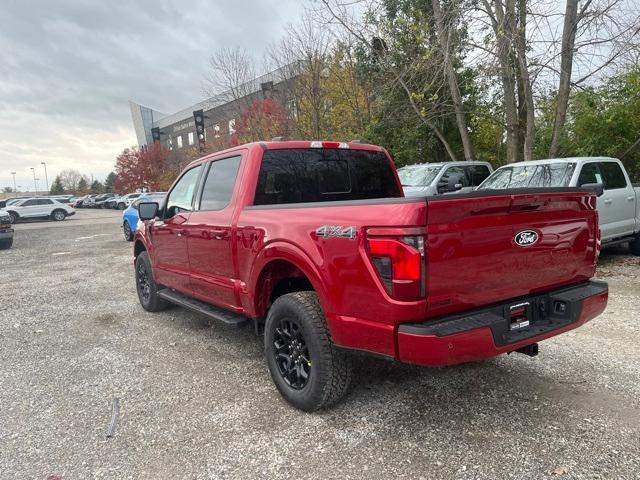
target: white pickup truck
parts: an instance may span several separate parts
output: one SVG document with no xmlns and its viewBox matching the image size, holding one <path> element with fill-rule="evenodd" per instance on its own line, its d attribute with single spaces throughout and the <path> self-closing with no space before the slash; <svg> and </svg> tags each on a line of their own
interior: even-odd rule
<svg viewBox="0 0 640 480">
<path fill-rule="evenodd" d="M 628 243 L 633 254 L 640 255 L 640 184 L 632 184 L 623 164 L 618 159 L 605 157 L 576 157 L 572 158 L 540 160 L 515 163 L 498 168 L 479 186 L 478 190 L 514 188 L 545 188 L 597 186 L 599 196 L 597 202 L 601 234 L 602 246 L 608 246 L 616 244 Z"/>
</svg>

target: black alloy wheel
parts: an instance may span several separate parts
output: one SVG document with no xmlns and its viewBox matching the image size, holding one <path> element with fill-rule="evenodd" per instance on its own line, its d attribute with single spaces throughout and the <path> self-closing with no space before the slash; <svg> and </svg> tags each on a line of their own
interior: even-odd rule
<svg viewBox="0 0 640 480">
<path fill-rule="evenodd" d="M 144 305 L 149 304 L 151 297 L 151 285 L 148 271 L 144 262 L 138 262 L 136 270 L 136 283 L 141 302 Z"/>
<path fill-rule="evenodd" d="M 126 241 L 132 241 L 133 239 L 133 233 L 129 224 L 126 220 L 123 224 L 123 234 Z"/>
<path fill-rule="evenodd" d="M 311 359 L 307 345 L 300 327 L 293 319 L 286 318 L 281 320 L 276 328 L 273 342 L 275 359 L 280 374 L 287 385 L 294 389 L 299 390 L 305 387 L 308 383 L 311 372 Z"/>
</svg>

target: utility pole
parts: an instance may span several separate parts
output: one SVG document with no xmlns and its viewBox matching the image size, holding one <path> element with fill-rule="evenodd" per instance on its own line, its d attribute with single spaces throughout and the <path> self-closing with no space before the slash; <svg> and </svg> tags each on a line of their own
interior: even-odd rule
<svg viewBox="0 0 640 480">
<path fill-rule="evenodd" d="M 35 169 L 34 167 L 30 167 L 31 171 L 32 170 L 34 182 L 35 194 L 37 197 L 38 193 L 38 189 L 36 180 Z"/>
<path fill-rule="evenodd" d="M 11 173 L 13 177 L 14 188 L 14 192 L 17 192 L 16 180 L 15 176 L 16 174 L 15 170 L 14 172 L 11 172 Z"/>
<path fill-rule="evenodd" d="M 41 166 L 42 164 L 44 167 L 45 176 L 46 188 L 47 194 L 49 191 L 49 187 L 47 171 L 46 162 L 41 162 Z"/>
</svg>

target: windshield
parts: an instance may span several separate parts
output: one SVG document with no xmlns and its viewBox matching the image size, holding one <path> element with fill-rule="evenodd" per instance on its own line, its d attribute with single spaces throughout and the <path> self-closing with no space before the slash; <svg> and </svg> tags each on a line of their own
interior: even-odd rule
<svg viewBox="0 0 640 480">
<path fill-rule="evenodd" d="M 564 163 L 529 165 L 524 165 L 504 167 L 497 170 L 484 181 L 478 188 L 478 190 L 487 189 L 530 188 L 541 188 L 564 187 L 568 186 L 574 171 L 576 163 Z"/>
<path fill-rule="evenodd" d="M 442 166 L 420 165 L 422 166 L 413 166 L 403 167 L 397 171 L 402 185 L 403 186 L 415 187 L 422 186 L 429 186 L 442 168 Z"/>
</svg>

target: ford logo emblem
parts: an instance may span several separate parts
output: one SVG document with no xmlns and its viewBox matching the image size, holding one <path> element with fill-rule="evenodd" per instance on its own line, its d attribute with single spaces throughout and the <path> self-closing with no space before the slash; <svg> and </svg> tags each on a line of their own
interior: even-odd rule
<svg viewBox="0 0 640 480">
<path fill-rule="evenodd" d="M 531 230 L 525 230 L 515 234 L 514 241 L 517 245 L 522 247 L 534 245 L 538 241 L 539 235 L 535 231 Z"/>
</svg>

